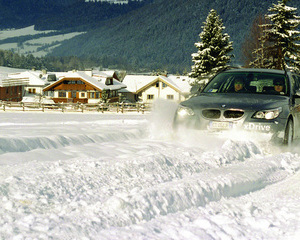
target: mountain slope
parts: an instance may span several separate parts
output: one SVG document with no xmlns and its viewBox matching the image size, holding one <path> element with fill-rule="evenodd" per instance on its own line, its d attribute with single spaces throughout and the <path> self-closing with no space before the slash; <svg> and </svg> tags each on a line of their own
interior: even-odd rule
<svg viewBox="0 0 300 240">
<path fill-rule="evenodd" d="M 150 69 L 164 68 L 170 71 L 178 71 L 190 70 L 191 62 L 191 54 L 197 50 L 194 46 L 195 42 L 199 41 L 199 34 L 202 30 L 201 28 L 210 9 L 214 7 L 220 15 L 226 28 L 225 32 L 229 33 L 231 39 L 234 43 L 235 64 L 241 63 L 240 46 L 252 23 L 252 20 L 259 14 L 266 14 L 269 7 L 278 1 L 267 0 L 263 1 L 257 0 L 205 0 L 201 1 L 197 0 L 157 0 L 152 3 L 118 18 L 106 22 L 102 22 L 103 25 L 85 35 L 80 36 L 67 42 L 55 50 L 52 55 L 103 56 L 125 60 L 131 64 Z M 287 5 L 300 7 L 300 3 L 296 1 L 290 1 Z"/>
<path fill-rule="evenodd" d="M 46 43 L 42 47 L 45 52 L 50 52 L 52 56 L 68 56 L 72 55 L 96 59 L 102 67 L 114 66 L 119 68 L 141 70 L 166 70 L 170 72 L 179 72 L 190 71 L 191 63 L 191 54 L 197 51 L 193 43 L 200 41 L 199 34 L 210 9 L 214 8 L 224 21 L 225 30 L 230 36 L 233 43 L 235 57 L 232 64 L 242 64 L 241 45 L 251 26 L 253 19 L 260 14 L 266 14 L 268 8 L 272 6 L 277 0 L 189 0 L 158 0 L 130 1 L 129 5 L 123 6 L 116 4 L 93 2 L 86 3 L 85 0 L 64 0 L 60 1 L 40 0 L 0 0 L 0 28 L 13 27 L 19 28 L 35 24 L 35 30 L 59 30 L 59 33 L 82 32 L 88 33 L 69 40 L 65 40 L 63 44 L 57 47 L 61 42 Z M 1 39 L 3 45 L 13 43 L 18 47 L 26 46 L 26 41 L 32 39 L 32 35 L 17 39 Z M 287 5 L 300 8 L 300 0 L 290 0 Z M 42 36 L 34 36 L 35 39 Z M 40 39 L 36 40 L 40 42 L 44 40 Z"/>
<path fill-rule="evenodd" d="M 38 30 L 66 30 L 66 28 L 71 28 L 75 29 L 83 25 L 89 29 L 101 21 L 119 16 L 148 3 L 150 0 L 137 1 L 133 0 L 129 1 L 128 4 L 111 4 L 108 2 L 86 2 L 86 0 L 0 0 L 0 28 L 22 28 L 31 25 L 35 25 Z"/>
</svg>

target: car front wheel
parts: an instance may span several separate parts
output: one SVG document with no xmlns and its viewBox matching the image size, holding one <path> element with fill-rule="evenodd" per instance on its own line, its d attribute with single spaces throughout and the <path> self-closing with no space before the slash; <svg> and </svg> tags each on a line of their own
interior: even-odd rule
<svg viewBox="0 0 300 240">
<path fill-rule="evenodd" d="M 289 146 L 291 145 L 293 141 L 293 136 L 294 138 L 293 133 L 294 131 L 293 130 L 294 126 L 293 128 L 293 122 L 290 118 L 290 120 L 288 120 L 285 131 L 284 137 L 283 144 Z"/>
</svg>

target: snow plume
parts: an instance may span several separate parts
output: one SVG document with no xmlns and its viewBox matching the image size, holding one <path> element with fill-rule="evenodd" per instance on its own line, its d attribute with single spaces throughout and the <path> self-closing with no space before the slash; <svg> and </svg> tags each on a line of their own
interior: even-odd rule
<svg viewBox="0 0 300 240">
<path fill-rule="evenodd" d="M 173 121 L 178 104 L 172 101 L 162 100 L 164 99 L 159 99 L 154 102 L 153 106 L 153 110 L 149 119 L 150 123 L 150 131 L 151 137 L 156 138 L 166 138 L 166 139 L 171 137 L 173 133 Z"/>
</svg>

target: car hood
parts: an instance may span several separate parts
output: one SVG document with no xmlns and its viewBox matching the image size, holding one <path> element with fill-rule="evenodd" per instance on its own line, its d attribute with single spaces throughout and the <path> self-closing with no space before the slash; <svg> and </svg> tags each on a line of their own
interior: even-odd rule
<svg viewBox="0 0 300 240">
<path fill-rule="evenodd" d="M 289 98 L 285 96 L 270 95 L 256 94 L 234 94 L 236 93 L 231 94 L 209 93 L 203 93 L 199 95 L 194 97 L 193 97 L 186 101 L 181 103 L 181 105 L 189 107 L 193 109 L 214 108 L 233 109 L 256 110 L 270 109 L 283 106 L 289 104 Z"/>
</svg>

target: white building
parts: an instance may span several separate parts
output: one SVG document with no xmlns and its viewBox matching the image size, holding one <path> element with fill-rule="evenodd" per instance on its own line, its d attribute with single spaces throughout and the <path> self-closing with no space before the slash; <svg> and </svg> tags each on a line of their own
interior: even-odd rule
<svg viewBox="0 0 300 240">
<path fill-rule="evenodd" d="M 182 77 L 177 78 L 176 76 L 167 77 L 165 76 L 156 76 L 134 75 L 128 75 L 124 78 L 123 83 L 128 87 L 120 91 L 125 97 L 128 101 L 135 102 L 139 101 L 141 102 L 150 103 L 159 98 L 164 99 L 180 102 L 184 100 L 188 97 L 191 86 L 189 84 L 186 78 Z"/>
</svg>

